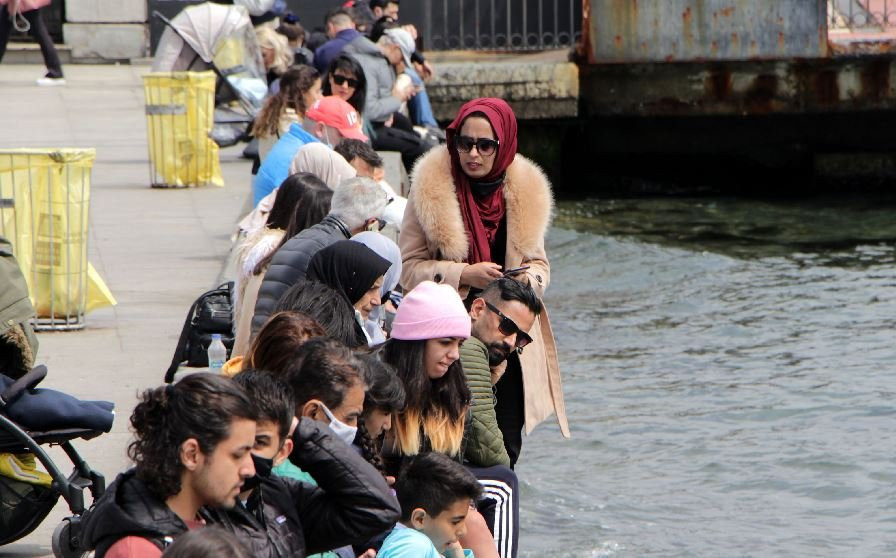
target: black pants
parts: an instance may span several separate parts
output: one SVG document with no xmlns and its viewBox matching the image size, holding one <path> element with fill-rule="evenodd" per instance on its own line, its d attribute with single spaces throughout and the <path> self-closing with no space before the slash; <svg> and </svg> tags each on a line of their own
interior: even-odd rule
<svg viewBox="0 0 896 558">
<path fill-rule="evenodd" d="M 470 466 L 466 466 L 479 481 L 482 486 L 483 491 L 481 500 L 477 504 L 477 509 L 483 516 L 494 538 L 497 549 L 501 558 L 516 558 L 519 534 L 519 489 L 517 476 L 513 471 L 502 465 L 484 468 Z"/>
<path fill-rule="evenodd" d="M 41 16 L 41 9 L 36 9 L 22 14 L 30 24 L 29 34 L 39 43 L 48 72 L 47 77 L 62 78 L 63 74 L 59 57 Z M 7 6 L 1 6 L 0 11 L 0 62 L 2 60 L 6 50 L 11 28 L 13 24 L 9 17 Z"/>
<path fill-rule="evenodd" d="M 381 124 L 374 124 L 374 135 L 371 144 L 374 149 L 380 151 L 397 151 L 401 153 L 403 163 L 408 173 L 410 173 L 416 160 L 435 145 L 423 140 L 416 132 L 400 128 L 407 119 L 402 120 L 396 117 L 399 124 L 388 127 Z"/>
<path fill-rule="evenodd" d="M 521 452 L 522 438 L 522 431 L 525 423 L 523 381 L 519 358 L 517 352 L 512 352 L 507 360 L 507 369 L 495 386 L 496 402 L 495 408 L 497 422 L 503 436 L 504 444 L 510 458 L 511 468 L 515 466 Z"/>
</svg>

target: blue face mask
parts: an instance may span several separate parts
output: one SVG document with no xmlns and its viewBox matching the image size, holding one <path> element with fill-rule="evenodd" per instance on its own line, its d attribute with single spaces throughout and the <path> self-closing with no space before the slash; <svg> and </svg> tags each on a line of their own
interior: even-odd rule
<svg viewBox="0 0 896 558">
<path fill-rule="evenodd" d="M 350 426 L 338 420 L 324 404 L 320 403 L 321 408 L 325 414 L 331 421 L 329 426 L 335 435 L 349 445 L 353 444 L 358 428 L 356 427 Z"/>
<path fill-rule="evenodd" d="M 324 136 L 325 134 L 324 143 L 333 150 L 334 146 L 331 141 L 329 137 L 328 128 L 326 125 L 324 128 Z"/>
</svg>

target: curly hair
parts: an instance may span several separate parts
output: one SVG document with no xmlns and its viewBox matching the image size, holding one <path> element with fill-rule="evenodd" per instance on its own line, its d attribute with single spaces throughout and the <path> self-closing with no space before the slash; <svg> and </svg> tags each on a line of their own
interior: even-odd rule
<svg viewBox="0 0 896 558">
<path fill-rule="evenodd" d="M 281 116 L 286 108 L 292 108 L 302 119 L 308 107 L 305 104 L 304 96 L 315 84 L 321 77 L 317 70 L 313 67 L 305 65 L 290 66 L 280 77 L 280 88 L 278 92 L 267 99 L 256 117 L 252 131 L 252 135 L 260 138 L 278 135 Z"/>
<path fill-rule="evenodd" d="M 180 492 L 183 467 L 180 455 L 182 444 L 189 439 L 195 439 L 201 452 L 206 455 L 213 453 L 218 443 L 229 436 L 234 419 L 257 420 L 257 409 L 241 388 L 230 379 L 217 374 L 200 373 L 189 375 L 177 383 L 144 391 L 130 418 L 135 437 L 128 447 L 128 454 L 136 466 L 136 475 L 157 498 L 164 500 Z"/>
</svg>

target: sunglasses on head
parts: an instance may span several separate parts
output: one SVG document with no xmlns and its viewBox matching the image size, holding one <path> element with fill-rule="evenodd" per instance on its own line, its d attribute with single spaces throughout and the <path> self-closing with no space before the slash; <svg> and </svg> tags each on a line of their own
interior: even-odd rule
<svg viewBox="0 0 896 558">
<path fill-rule="evenodd" d="M 532 338 L 525 332 L 520 329 L 514 321 L 506 316 L 496 307 L 487 301 L 485 301 L 487 308 L 498 316 L 500 320 L 498 328 L 503 335 L 508 336 L 516 334 L 516 348 L 521 349 L 532 342 Z"/>
<path fill-rule="evenodd" d="M 336 74 L 332 74 L 332 78 L 336 85 L 342 85 L 347 83 L 348 86 L 352 88 L 357 88 L 359 84 L 359 80 Z"/>
<path fill-rule="evenodd" d="M 490 155 L 496 151 L 499 145 L 499 141 L 486 138 L 473 138 L 468 136 L 458 135 L 455 139 L 456 148 L 460 151 L 467 153 L 470 153 L 475 146 L 480 155 L 486 156 Z"/>
</svg>

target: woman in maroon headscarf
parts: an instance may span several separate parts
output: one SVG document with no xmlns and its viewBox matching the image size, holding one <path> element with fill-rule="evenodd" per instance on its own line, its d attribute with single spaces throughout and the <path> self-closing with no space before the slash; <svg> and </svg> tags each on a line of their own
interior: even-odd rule
<svg viewBox="0 0 896 558">
<path fill-rule="evenodd" d="M 544 238 L 552 216 L 553 199 L 550 185 L 545 175 L 534 163 L 517 153 L 517 124 L 512 108 L 502 99 L 484 98 L 465 103 L 447 130 L 447 145 L 434 148 L 418 161 L 412 173 L 412 186 L 399 240 L 403 260 L 402 285 L 406 292 L 425 279 L 450 284 L 466 299 L 506 272 L 524 266 L 529 267 L 511 277 L 532 286 L 540 298 L 550 280 L 550 268 L 544 249 Z M 498 420 L 511 461 L 515 462 L 520 450 L 522 428 L 528 433 L 539 423 L 555 413 L 563 435 L 569 437 L 555 344 L 546 309 L 536 320 L 529 333 L 534 340 L 518 357 L 516 351 L 510 352 L 505 373 L 503 366 L 495 367 L 492 377 L 498 391 Z"/>
</svg>

